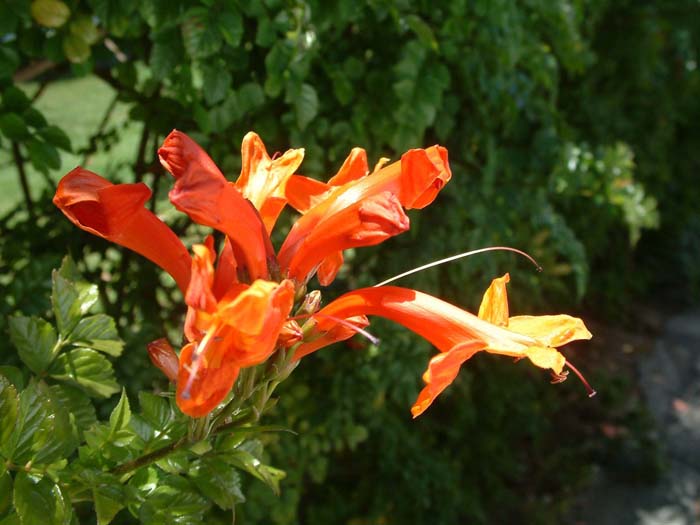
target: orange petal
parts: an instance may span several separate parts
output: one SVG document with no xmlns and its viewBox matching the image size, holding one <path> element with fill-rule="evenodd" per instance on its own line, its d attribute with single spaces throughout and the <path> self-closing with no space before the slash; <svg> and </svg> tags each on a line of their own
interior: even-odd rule
<svg viewBox="0 0 700 525">
<path fill-rule="evenodd" d="M 308 341 L 303 343 L 296 348 L 293 358 L 293 360 L 298 360 L 318 350 L 334 343 L 347 340 L 359 332 L 351 327 L 353 326 L 362 329 L 369 325 L 367 317 L 363 315 L 349 317 L 344 319 L 345 323 L 341 323 L 333 319 L 325 318 L 319 318 L 317 321 L 317 327 L 314 334 L 308 337 Z"/>
<path fill-rule="evenodd" d="M 459 372 L 461 365 L 484 347 L 483 341 L 466 341 L 457 345 L 446 352 L 438 354 L 431 359 L 427 370 L 423 375 L 423 379 L 427 386 L 420 392 L 418 398 L 410 410 L 414 418 L 422 414 L 432 403 L 437 396 L 448 386 L 453 382 Z"/>
<path fill-rule="evenodd" d="M 434 146 L 426 150 L 420 149 L 411 150 L 403 155 L 401 161 L 402 181 L 400 195 L 401 203 L 408 209 L 421 209 L 433 202 L 438 193 L 451 177 L 451 172 L 449 167 L 447 150 L 439 146 Z"/>
<path fill-rule="evenodd" d="M 214 279 L 214 265 L 215 253 L 213 249 L 213 236 L 208 236 L 204 245 L 194 245 L 192 249 L 194 253 L 192 264 L 192 274 L 185 298 L 186 304 L 195 309 L 211 313 L 216 310 L 217 300 L 212 290 Z"/>
<path fill-rule="evenodd" d="M 506 285 L 510 280 L 509 274 L 507 273 L 502 277 L 493 279 L 491 284 L 484 294 L 478 313 L 479 318 L 499 326 L 507 327 L 509 323 L 509 312 Z"/>
<path fill-rule="evenodd" d="M 323 182 L 311 178 L 298 175 L 293 175 L 288 180 L 285 189 L 285 193 L 289 204 L 300 213 L 304 213 L 317 205 L 325 199 L 331 190 L 331 186 Z"/>
<path fill-rule="evenodd" d="M 317 276 L 319 283 L 323 286 L 327 286 L 332 283 L 343 264 L 344 260 L 343 252 L 340 250 L 330 254 L 323 259 L 317 270 Z"/>
<path fill-rule="evenodd" d="M 259 210 L 268 233 L 272 230 L 280 212 L 286 203 L 285 192 L 286 182 L 302 162 L 304 155 L 304 149 L 295 149 L 289 150 L 279 157 L 273 160 L 269 156 L 261 139 L 256 133 L 250 132 L 245 135 L 242 145 L 242 167 L 240 176 L 236 182 L 236 186 L 249 201 Z"/>
<path fill-rule="evenodd" d="M 225 296 L 219 303 L 218 317 L 228 325 L 226 334 L 227 344 L 231 345 L 232 357 L 240 367 L 253 366 L 266 360 L 276 348 L 277 339 L 294 303 L 294 286 L 291 281 L 285 280 L 279 283 L 262 280 L 256 280 L 251 286 L 232 297 Z"/>
<path fill-rule="evenodd" d="M 230 239 L 226 237 L 223 248 L 218 260 L 212 289 L 217 300 L 223 297 L 233 284 L 238 283 L 237 272 L 237 265 Z"/>
<path fill-rule="evenodd" d="M 206 415 L 216 408 L 226 397 L 230 391 L 239 372 L 239 367 L 232 361 L 213 356 L 206 350 L 200 354 L 194 355 L 196 343 L 189 343 L 182 350 L 180 354 L 180 363 L 177 384 L 176 401 L 182 412 L 192 417 L 201 417 Z M 212 350 L 217 349 L 216 346 L 211 346 Z"/>
<path fill-rule="evenodd" d="M 562 314 L 562 315 L 527 316 L 519 316 L 511 317 L 509 321 L 509 330 L 531 337 L 535 339 L 545 346 L 558 347 L 575 340 L 590 339 L 592 335 L 585 326 L 581 319 Z"/>
<path fill-rule="evenodd" d="M 525 351 L 525 355 L 529 358 L 532 363 L 541 368 L 548 369 L 552 369 L 557 374 L 561 374 L 563 368 L 566 361 L 563 355 L 553 348 L 536 346 L 534 347 L 530 347 Z"/>
<path fill-rule="evenodd" d="M 152 261 L 170 274 L 185 294 L 189 282 L 191 258 L 184 245 L 169 227 L 143 206 L 152 193 L 144 183 L 115 185 L 96 174 L 82 168 L 78 167 L 63 177 L 59 183 L 53 202 L 75 225 L 84 230 L 137 252 Z"/>
<path fill-rule="evenodd" d="M 365 177 L 369 172 L 367 157 L 366 152 L 363 148 L 353 148 L 336 175 L 329 179 L 328 184 L 332 186 L 341 186 L 345 184 Z"/>
<path fill-rule="evenodd" d="M 326 216 L 300 243 L 291 259 L 287 259 L 291 254 L 283 246 L 279 253 L 281 268 L 287 268 L 289 277 L 301 283 L 306 282 L 325 258 L 336 252 L 355 247 L 375 245 L 390 237 L 406 231 L 409 227 L 409 221 L 396 197 L 387 191 L 376 195 L 370 196 Z"/>
<path fill-rule="evenodd" d="M 196 222 L 222 231 L 230 238 L 236 258 L 240 264 L 244 264 L 251 279 L 268 277 L 268 260 L 274 260 L 274 252 L 261 218 L 252 204 L 246 200 L 234 186 L 226 180 L 209 156 L 193 140 L 175 129 L 165 140 L 158 152 L 161 163 L 176 179 L 174 187 L 170 192 L 170 199 L 177 209 L 186 213 Z"/>
</svg>

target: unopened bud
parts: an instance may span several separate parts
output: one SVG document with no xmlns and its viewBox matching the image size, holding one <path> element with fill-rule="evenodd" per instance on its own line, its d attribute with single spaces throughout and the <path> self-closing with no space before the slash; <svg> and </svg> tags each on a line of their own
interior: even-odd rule
<svg viewBox="0 0 700 525">
<path fill-rule="evenodd" d="M 179 366 L 179 360 L 177 355 L 165 337 L 152 342 L 147 345 L 148 352 L 151 362 L 167 376 L 170 381 L 174 383 L 177 381 Z"/>
<path fill-rule="evenodd" d="M 296 320 L 287 320 L 282 327 L 278 339 L 278 344 L 285 348 L 289 348 L 303 339 L 303 333 L 300 326 Z"/>
<path fill-rule="evenodd" d="M 320 306 L 321 302 L 321 292 L 318 290 L 313 290 L 306 295 L 298 311 L 298 315 L 311 315 L 317 312 Z"/>
</svg>

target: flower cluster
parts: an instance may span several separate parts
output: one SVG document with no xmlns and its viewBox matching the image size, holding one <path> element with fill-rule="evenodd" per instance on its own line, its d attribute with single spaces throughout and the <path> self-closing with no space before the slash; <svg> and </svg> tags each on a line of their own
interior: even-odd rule
<svg viewBox="0 0 700 525">
<path fill-rule="evenodd" d="M 229 182 L 206 153 L 186 134 L 173 130 L 158 151 L 161 164 L 176 179 L 169 196 L 174 206 L 199 224 L 214 228 L 225 235 L 218 250 L 211 235 L 189 251 L 166 224 L 144 207 L 151 194 L 145 184 L 114 184 L 80 166 L 61 179 L 53 201 L 76 226 L 142 254 L 169 273 L 182 291 L 188 308 L 184 327 L 185 343 L 178 358 L 166 340 L 155 341 L 148 349 L 154 363 L 176 383 L 178 407 L 193 418 L 209 414 L 229 395 L 241 369 L 265 363 L 276 352 L 284 352 L 292 362 L 335 342 L 346 340 L 368 325 L 367 315 L 383 316 L 401 324 L 430 341 L 439 351 L 422 377 L 426 383 L 411 411 L 418 417 L 455 378 L 462 364 L 479 351 L 524 358 L 562 378 L 566 360 L 555 348 L 574 340 L 592 337 L 581 320 L 566 315 L 509 317 L 506 289 L 509 275 L 494 280 L 485 294 L 477 316 L 425 293 L 391 285 L 352 290 L 321 308 L 320 293 L 306 288 L 314 275 L 322 287 L 331 283 L 340 269 L 345 249 L 377 244 L 410 228 L 405 210 L 427 207 L 451 177 L 446 149 L 440 146 L 410 150 L 393 164 L 383 159 L 370 171 L 365 150 L 354 148 L 336 175 L 325 182 L 295 174 L 303 159 L 304 149 L 293 149 L 271 159 L 258 135 L 248 132 L 242 143 L 242 171 L 235 183 Z M 284 206 L 289 205 L 301 214 L 276 252 L 269 237 Z"/>
</svg>

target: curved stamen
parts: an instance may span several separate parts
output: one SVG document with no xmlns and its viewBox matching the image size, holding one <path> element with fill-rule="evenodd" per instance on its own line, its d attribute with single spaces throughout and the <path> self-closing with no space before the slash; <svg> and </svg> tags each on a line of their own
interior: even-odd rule
<svg viewBox="0 0 700 525">
<path fill-rule="evenodd" d="M 287 318 L 290 320 L 294 320 L 307 319 L 311 317 L 322 317 L 336 322 L 363 336 L 371 342 L 372 344 L 377 345 L 380 343 L 380 339 L 367 331 L 353 324 L 345 319 L 325 314 L 316 313 L 312 314 L 302 314 Z"/>
<path fill-rule="evenodd" d="M 586 388 L 588 393 L 588 397 L 594 397 L 597 393 L 590 385 L 578 369 L 575 367 L 567 360 L 564 364 L 573 371 L 578 377 Z"/>
<path fill-rule="evenodd" d="M 465 252 L 429 263 L 400 274 L 374 285 L 374 287 L 380 287 L 406 276 L 416 273 L 423 270 L 449 262 L 473 255 L 491 251 L 510 251 L 518 254 L 530 260 L 535 266 L 538 272 L 542 272 L 542 268 L 534 258 L 525 252 L 515 248 L 503 246 L 494 246 Z"/>
</svg>

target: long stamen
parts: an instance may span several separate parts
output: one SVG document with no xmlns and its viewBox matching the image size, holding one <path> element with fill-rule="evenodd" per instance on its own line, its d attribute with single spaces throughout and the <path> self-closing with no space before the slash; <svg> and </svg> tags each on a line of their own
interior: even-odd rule
<svg viewBox="0 0 700 525">
<path fill-rule="evenodd" d="M 291 320 L 295 320 L 306 319 L 312 317 L 323 317 L 334 321 L 344 326 L 365 337 L 374 345 L 379 345 L 380 339 L 367 331 L 359 327 L 344 319 L 329 315 L 317 313 L 314 314 L 303 314 L 291 317 L 288 318 Z"/>
<path fill-rule="evenodd" d="M 181 395 L 183 399 L 189 399 L 191 387 L 197 375 L 200 365 L 201 360 L 200 359 L 201 355 L 205 350 L 211 340 L 216 340 L 214 335 L 217 331 L 218 327 L 215 323 L 206 333 L 202 340 L 197 345 L 192 356 L 192 365 L 187 369 L 189 374 L 188 380 L 186 382 Z"/>
<path fill-rule="evenodd" d="M 597 393 L 590 385 L 578 369 L 574 366 L 567 360 L 564 364 L 573 371 L 579 378 L 586 388 L 588 393 L 588 397 L 594 397 Z"/>
<path fill-rule="evenodd" d="M 429 263 L 405 272 L 374 285 L 374 287 L 377 287 L 385 285 L 401 278 L 426 269 L 456 260 L 473 255 L 491 251 L 510 251 L 518 254 L 528 259 L 534 264 L 538 271 L 542 272 L 542 268 L 534 258 L 525 252 L 515 248 L 503 246 L 495 246 L 493 247 L 488 247 L 465 252 Z"/>
</svg>

